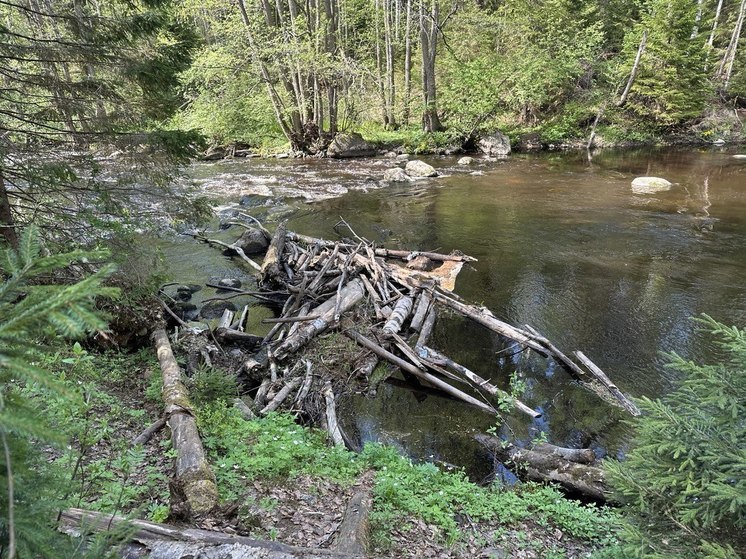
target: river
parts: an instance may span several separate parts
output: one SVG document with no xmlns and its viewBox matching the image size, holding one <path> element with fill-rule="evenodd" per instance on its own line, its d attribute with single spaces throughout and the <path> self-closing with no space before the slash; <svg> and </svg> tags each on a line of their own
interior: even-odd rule
<svg viewBox="0 0 746 559">
<path fill-rule="evenodd" d="M 727 324 L 746 326 L 746 160 L 732 157 L 733 149 L 649 150 L 601 152 L 589 162 L 584 153 L 549 153 L 511 156 L 499 161 L 479 160 L 467 168 L 456 165 L 456 157 L 427 158 L 444 176 L 404 185 L 382 186 L 378 181 L 391 160 L 342 161 L 245 160 L 196 165 L 190 172 L 198 187 L 224 205 L 236 204 L 244 196 L 245 211 L 264 219 L 289 218 L 289 228 L 310 235 L 335 238 L 333 227 L 343 216 L 358 234 L 391 248 L 441 251 L 460 250 L 479 259 L 459 275 L 456 292 L 467 300 L 487 305 L 498 317 L 516 325 L 531 324 L 566 352 L 578 348 L 595 361 L 623 391 L 634 396 L 659 397 L 676 385 L 677 372 L 666 367 L 663 352 L 674 352 L 699 361 L 717 360 L 718 354 L 690 318 L 704 312 Z M 538 356 L 515 352 L 495 335 L 466 320 L 444 316 L 437 325 L 435 346 L 505 389 L 514 373 L 526 388 L 522 400 L 544 413 L 538 421 L 511 418 L 499 425 L 460 404 L 430 396 L 423 400 L 407 390 L 386 384 L 375 400 L 352 395 L 347 401 L 346 427 L 364 440 L 378 440 L 397 445 L 414 458 L 440 461 L 466 468 L 476 478 L 487 472 L 484 452 L 472 440 L 473 433 L 494 427 L 500 435 L 525 441 L 542 433 L 552 443 L 569 446 L 590 445 L 600 454 L 623 455 L 630 435 L 623 414 L 576 386 L 562 370 Z M 165 251 L 176 280 L 203 283 L 210 276 L 236 275 L 235 268 L 216 250 L 186 240 L 168 244 Z M 632 178 L 645 175 L 664 177 L 675 184 L 667 191 L 645 195 L 631 189 Z"/>
</svg>

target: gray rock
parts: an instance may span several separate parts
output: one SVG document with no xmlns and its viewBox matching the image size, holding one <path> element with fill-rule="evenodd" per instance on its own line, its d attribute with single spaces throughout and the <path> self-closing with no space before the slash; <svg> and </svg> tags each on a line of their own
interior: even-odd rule
<svg viewBox="0 0 746 559">
<path fill-rule="evenodd" d="M 478 141 L 478 146 L 481 151 L 487 155 L 492 156 L 501 156 L 511 154 L 511 147 L 509 138 L 497 130 L 493 133 L 483 137 Z"/>
<path fill-rule="evenodd" d="M 237 308 L 231 301 L 219 300 L 214 300 L 206 303 L 205 304 L 200 311 L 200 317 L 207 319 L 211 319 L 220 318 L 226 309 L 236 312 Z"/>
<path fill-rule="evenodd" d="M 196 305 L 188 302 L 179 302 L 171 306 L 172 311 L 181 319 L 185 321 L 193 320 L 197 317 L 198 313 Z"/>
<path fill-rule="evenodd" d="M 247 228 L 242 234 L 240 238 L 236 241 L 236 245 L 242 249 L 247 255 L 260 254 L 265 253 L 269 245 L 269 241 L 264 233 L 259 229 L 251 227 L 253 228 Z"/>
<path fill-rule="evenodd" d="M 388 151 L 386 152 L 385 152 L 384 156 L 389 159 L 396 159 L 397 157 L 397 156 L 396 152 L 392 151 Z"/>
<path fill-rule="evenodd" d="M 218 281 L 217 285 L 222 287 L 226 287 L 240 289 L 242 284 L 240 280 L 235 278 L 223 278 Z"/>
<path fill-rule="evenodd" d="M 397 155 L 396 160 L 399 161 L 408 161 L 410 156 L 409 155 L 408 153 L 404 153 Z"/>
<path fill-rule="evenodd" d="M 274 156 L 278 159 L 286 159 L 290 157 L 291 156 L 287 153 L 279 153 Z"/>
<path fill-rule="evenodd" d="M 366 157 L 372 156 L 376 154 L 375 148 L 363 139 L 361 135 L 357 133 L 338 133 L 329 146 L 327 150 L 327 155 L 332 158 L 343 158 Z"/>
<path fill-rule="evenodd" d="M 394 167 L 385 170 L 383 180 L 387 182 L 406 182 L 410 181 L 410 177 L 407 174 L 402 168 L 398 167 Z"/>
<path fill-rule="evenodd" d="M 411 177 L 438 177 L 438 172 L 432 166 L 420 160 L 415 160 L 407 162 L 405 170 L 407 175 Z"/>
<path fill-rule="evenodd" d="M 465 156 L 460 158 L 457 163 L 459 165 L 466 166 L 470 165 L 474 162 L 473 158 L 469 156 Z"/>
<path fill-rule="evenodd" d="M 648 194 L 670 190 L 672 183 L 665 179 L 657 177 L 649 177 L 638 177 L 633 180 L 631 185 L 634 193 L 641 194 Z"/>
<path fill-rule="evenodd" d="M 520 136 L 519 141 L 521 151 L 534 151 L 542 149 L 542 144 L 539 135 L 536 133 L 528 133 Z"/>
</svg>

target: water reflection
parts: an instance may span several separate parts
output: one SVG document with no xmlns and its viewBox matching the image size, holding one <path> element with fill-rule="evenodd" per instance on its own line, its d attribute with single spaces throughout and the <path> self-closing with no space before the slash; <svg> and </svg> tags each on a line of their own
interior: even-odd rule
<svg viewBox="0 0 746 559">
<path fill-rule="evenodd" d="M 696 150 L 601 152 L 588 161 L 584 154 L 553 154 L 517 156 L 497 162 L 478 161 L 474 168 L 458 168 L 455 157 L 429 160 L 447 176 L 408 185 L 384 187 L 377 181 L 391 161 L 234 162 L 198 168 L 198 179 L 234 203 L 250 184 L 279 185 L 292 196 L 324 183 L 329 194 L 350 191 L 343 197 L 299 206 L 289 227 L 312 235 L 333 237 L 333 226 L 342 215 L 359 234 L 391 247 L 444 251 L 461 250 L 480 259 L 461 273 L 456 292 L 469 300 L 487 305 L 500 317 L 514 324 L 529 323 L 565 350 L 582 349 L 627 393 L 655 397 L 672 388 L 675 373 L 666 368 L 660 351 L 676 351 L 689 358 L 707 360 L 715 355 L 688 318 L 706 312 L 726 323 L 746 326 L 746 161 L 735 159 L 726 151 Z M 554 364 L 527 352 L 517 352 L 503 340 L 468 320 L 442 317 L 436 329 L 434 345 L 505 390 L 514 372 L 527 384 L 526 403 L 545 412 L 541 424 L 514 417 L 499 428 L 506 437 L 527 438 L 539 431 L 546 432 L 551 443 L 592 446 L 600 453 L 623 454 L 626 437 L 621 414 L 575 384 Z M 494 421 L 457 403 L 429 396 L 422 403 L 409 391 L 386 384 L 373 401 L 358 397 L 348 399 L 355 421 L 347 427 L 365 439 L 395 443 L 416 457 L 469 466 L 486 465 L 484 453 L 472 440 L 473 433 L 489 428 Z M 674 184 L 666 191 L 638 195 L 630 188 L 633 177 L 660 176 Z"/>
</svg>

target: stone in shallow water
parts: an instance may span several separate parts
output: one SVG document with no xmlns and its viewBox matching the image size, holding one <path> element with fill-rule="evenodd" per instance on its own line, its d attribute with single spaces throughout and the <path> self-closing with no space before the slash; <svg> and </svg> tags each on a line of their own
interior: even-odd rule
<svg viewBox="0 0 746 559">
<path fill-rule="evenodd" d="M 670 190 L 672 183 L 665 179 L 657 177 L 637 177 L 632 182 L 632 189 L 634 193 L 641 194 L 648 194 Z"/>
<path fill-rule="evenodd" d="M 738 159 L 746 159 L 746 154 L 735 154 L 731 157 Z"/>
<path fill-rule="evenodd" d="M 387 182 L 407 182 L 411 179 L 402 168 L 397 167 L 387 169 L 385 170 L 383 180 Z"/>
<path fill-rule="evenodd" d="M 233 278 L 223 278 L 218 281 L 217 285 L 222 287 L 237 288 L 235 289 L 241 288 L 242 283 L 239 279 Z"/>
<path fill-rule="evenodd" d="M 216 300 L 205 303 L 205 304 L 200 311 L 200 317 L 207 319 L 211 319 L 220 318 L 226 309 L 236 312 L 237 308 L 231 301 Z"/>
<path fill-rule="evenodd" d="M 412 177 L 438 177 L 438 172 L 432 166 L 420 160 L 414 160 L 408 162 L 406 166 L 406 174 Z"/>
<path fill-rule="evenodd" d="M 473 158 L 469 156 L 465 156 L 460 158 L 457 163 L 459 165 L 466 166 L 470 165 L 474 162 Z"/>
</svg>

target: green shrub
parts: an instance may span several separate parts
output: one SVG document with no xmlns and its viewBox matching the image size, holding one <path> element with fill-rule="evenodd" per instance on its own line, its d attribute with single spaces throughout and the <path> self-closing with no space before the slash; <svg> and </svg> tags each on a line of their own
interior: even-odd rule
<svg viewBox="0 0 746 559">
<path fill-rule="evenodd" d="M 746 395 L 746 331 L 724 326 L 705 315 L 700 321 L 707 326 L 715 337 L 715 343 L 723 354 L 720 364 L 702 365 L 686 360 L 675 354 L 669 355 L 669 365 L 684 376 L 681 386 L 663 399 L 651 400 L 644 397 L 639 403 L 645 415 L 637 423 L 633 449 L 624 462 L 607 464 L 611 480 L 620 498 L 624 501 L 632 523 L 626 532 L 630 555 L 641 557 L 733 557 L 746 552 Z"/>
</svg>

